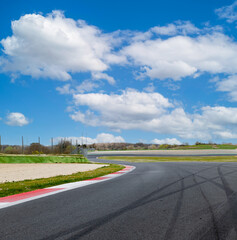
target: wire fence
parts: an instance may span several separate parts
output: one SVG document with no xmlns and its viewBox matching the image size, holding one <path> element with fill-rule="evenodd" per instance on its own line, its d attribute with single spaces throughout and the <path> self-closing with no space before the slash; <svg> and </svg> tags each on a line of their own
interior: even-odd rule
<svg viewBox="0 0 237 240">
<path fill-rule="evenodd" d="M 78 140 L 74 141 L 72 139 L 64 138 L 56 138 L 56 139 L 52 137 L 50 140 L 50 145 L 45 145 L 41 144 L 41 139 L 42 138 L 38 137 L 37 141 L 29 141 L 29 139 L 23 137 L 23 136 L 19 139 L 19 143 L 15 145 L 4 143 L 3 140 L 2 136 L 0 136 L 0 153 L 11 154 L 80 154 L 87 155 L 87 150 L 88 146 L 82 142 L 78 144 Z"/>
<path fill-rule="evenodd" d="M 41 138 L 39 137 L 34 139 L 27 137 L 18 137 L 18 144 L 15 145 L 7 143 L 7 138 L 8 137 L 4 136 L 4 141 L 0 134 L 0 153 L 13 154 L 82 154 L 84 155 L 86 151 L 92 151 L 96 150 L 100 151 L 119 150 L 141 150 L 172 149 L 176 149 L 182 147 L 189 147 L 187 142 L 181 145 L 172 144 L 174 145 L 167 144 L 145 143 L 140 142 L 136 143 L 116 142 L 92 142 L 90 138 L 84 137 L 83 136 L 79 137 L 65 137 L 67 138 L 60 137 L 52 138 L 48 139 L 48 145 L 41 144 Z"/>
</svg>

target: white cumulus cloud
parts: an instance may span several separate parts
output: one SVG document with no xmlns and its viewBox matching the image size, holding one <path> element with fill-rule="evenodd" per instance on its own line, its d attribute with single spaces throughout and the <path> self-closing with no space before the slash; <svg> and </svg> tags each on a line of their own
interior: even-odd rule
<svg viewBox="0 0 237 240">
<path fill-rule="evenodd" d="M 54 11 L 46 16 L 38 14 L 27 14 L 23 16 L 18 20 L 12 21 L 12 27 L 13 35 L 1 40 L 5 57 L 1 63 L 3 70 L 6 71 L 19 73 L 25 75 L 29 75 L 35 78 L 46 77 L 61 80 L 67 80 L 71 79 L 71 73 L 92 71 L 101 72 L 108 68 L 107 59 L 112 58 L 118 62 L 120 61 L 118 56 L 111 54 L 112 46 L 118 41 L 113 38 L 113 34 L 103 34 L 97 27 L 89 25 L 81 20 L 76 21 L 65 17 L 61 11 Z"/>
<path fill-rule="evenodd" d="M 72 74 L 80 72 L 90 72 L 93 80 L 105 79 L 110 84 L 115 85 L 115 78 L 104 72 L 109 69 L 114 65 L 137 67 L 141 68 L 140 75 L 163 80 L 169 78 L 175 80 L 180 80 L 185 77 L 190 76 L 195 77 L 205 72 L 216 74 L 222 73 L 231 74 L 237 74 L 237 45 L 234 40 L 221 32 L 218 26 L 212 28 L 205 27 L 201 30 L 188 21 L 177 21 L 164 26 L 156 26 L 149 29 L 145 32 L 129 31 L 117 31 L 109 33 L 104 33 L 96 26 L 89 25 L 83 20 L 75 20 L 65 17 L 62 11 L 55 11 L 45 16 L 38 14 L 27 14 L 23 16 L 18 20 L 12 21 L 12 34 L 13 35 L 1 40 L 4 54 L 0 61 L 1 71 L 10 72 L 13 80 L 20 74 L 32 76 L 34 78 L 39 78 L 43 77 L 61 80 L 68 80 L 72 78 Z"/>
<path fill-rule="evenodd" d="M 93 74 L 92 72 L 92 78 L 97 80 L 102 79 L 103 79 L 107 80 L 109 84 L 114 85 L 116 81 L 115 80 L 114 78 L 105 73 L 98 72 L 94 72 Z"/>
<path fill-rule="evenodd" d="M 161 35 L 173 36 L 174 35 L 184 35 L 198 33 L 201 31 L 190 22 L 188 21 L 176 21 L 175 23 L 171 23 L 166 26 L 156 26 L 150 29 L 150 33 L 151 32 Z"/>
<path fill-rule="evenodd" d="M 116 94 L 110 94 L 112 95 L 98 93 L 82 94 L 75 94 L 74 99 L 75 107 L 79 108 L 79 110 L 75 110 L 70 116 L 74 121 L 78 121 L 91 126 L 105 126 L 112 130 L 133 129 L 155 132 L 162 134 L 176 135 L 183 139 L 194 139 L 207 140 L 227 138 L 235 138 L 237 131 L 237 108 L 233 108 L 221 106 L 212 107 L 210 106 L 206 106 L 200 109 L 199 113 L 189 114 L 181 107 L 175 107 L 169 100 L 158 93 L 139 92 L 131 89 L 122 92 L 120 95 Z M 85 106 L 88 108 L 84 111 L 80 110 L 80 106 Z"/>
<path fill-rule="evenodd" d="M 25 125 L 29 124 L 29 120 L 24 116 L 24 114 L 17 112 L 11 112 L 13 113 L 9 113 L 6 118 L 6 124 L 12 126 L 19 126 L 21 127 Z"/>
<path fill-rule="evenodd" d="M 97 142 L 100 143 L 116 143 L 125 142 L 124 138 L 123 138 L 120 136 L 115 136 L 111 134 L 107 133 L 100 133 L 102 134 L 98 134 L 96 138 Z"/>
<path fill-rule="evenodd" d="M 176 145 L 181 145 L 182 143 L 178 140 L 175 138 L 168 138 L 164 139 L 153 139 L 151 142 L 155 144 L 161 144 L 159 145 L 163 144 Z"/>
<path fill-rule="evenodd" d="M 99 84 L 96 83 L 92 81 L 88 80 L 83 80 L 85 81 L 81 82 L 82 83 L 73 87 L 71 84 L 66 84 L 61 87 L 57 87 L 56 90 L 61 94 L 73 94 L 77 93 L 92 92 L 90 91 L 94 90 L 99 87 Z"/>
<path fill-rule="evenodd" d="M 120 136 L 114 136 L 113 134 L 105 133 L 101 133 L 97 135 L 96 138 L 84 137 L 58 137 L 54 139 L 56 142 L 60 142 L 62 140 L 72 141 L 73 144 L 85 144 L 102 143 L 120 143 L 125 142 L 124 138 Z"/>
<path fill-rule="evenodd" d="M 236 21 L 237 19 L 237 2 L 236 0 L 233 4 L 226 6 L 224 6 L 215 10 L 216 13 L 220 18 L 228 20 L 226 21 L 230 23 L 231 23 Z"/>
<path fill-rule="evenodd" d="M 171 107 L 172 105 L 169 101 L 160 94 L 156 93 L 151 93 L 139 92 L 132 89 L 127 89 L 129 90 L 123 91 L 121 95 L 115 94 L 111 94 L 111 95 L 99 93 L 79 94 L 74 94 L 74 99 L 75 105 L 80 106 L 82 105 L 87 106 L 92 110 L 89 110 L 84 113 L 78 111 L 71 115 L 71 118 L 76 121 L 78 121 L 94 126 L 101 125 L 101 122 L 104 122 L 104 124 L 113 128 L 121 128 L 121 124 L 123 129 L 130 129 L 129 124 L 137 124 L 137 121 L 141 123 L 163 113 L 165 109 Z"/>
<path fill-rule="evenodd" d="M 75 92 L 71 89 L 71 85 L 69 84 L 65 84 L 65 85 L 61 87 L 57 87 L 56 90 L 61 94 L 71 94 Z"/>
<path fill-rule="evenodd" d="M 218 78 L 216 83 L 217 87 L 217 91 L 227 92 L 230 99 L 230 101 L 237 101 L 237 75 L 232 75 L 228 77 L 220 80 Z"/>
<path fill-rule="evenodd" d="M 208 72 L 214 74 L 225 73 L 230 74 L 237 73 L 237 44 L 229 37 L 219 32 L 215 32 L 207 34 L 201 35 L 194 37 L 180 35 L 178 36 L 173 36 L 166 39 L 156 38 L 143 41 L 135 41 L 121 50 L 122 53 L 132 60 L 135 65 L 141 67 L 141 75 L 147 76 L 151 78 L 164 79 L 170 78 L 174 80 L 180 80 L 185 77 L 190 76 L 197 77 L 195 76 L 205 72 Z"/>
</svg>

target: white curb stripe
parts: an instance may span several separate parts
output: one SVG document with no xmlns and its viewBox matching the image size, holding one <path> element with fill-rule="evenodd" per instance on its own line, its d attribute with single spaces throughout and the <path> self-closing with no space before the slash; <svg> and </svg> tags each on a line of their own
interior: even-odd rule
<svg viewBox="0 0 237 240">
<path fill-rule="evenodd" d="M 6 197 L 0 198 L 0 209 L 1 209 L 19 204 L 37 199 L 45 197 L 59 193 L 67 191 L 73 189 L 86 186 L 100 182 L 110 180 L 123 175 L 132 171 L 137 167 L 133 166 L 124 165 L 125 167 L 124 169 L 117 172 L 100 177 L 94 179 L 81 181 L 77 182 L 68 183 L 46 188 L 44 189 L 58 189 L 52 192 L 40 194 L 38 196 L 28 197 L 24 199 L 21 200 L 11 201 L 11 197 L 13 198 L 19 194 L 7 197 Z M 8 203 L 7 199 L 10 199 Z M 6 203 L 4 199 L 6 198 Z"/>
</svg>

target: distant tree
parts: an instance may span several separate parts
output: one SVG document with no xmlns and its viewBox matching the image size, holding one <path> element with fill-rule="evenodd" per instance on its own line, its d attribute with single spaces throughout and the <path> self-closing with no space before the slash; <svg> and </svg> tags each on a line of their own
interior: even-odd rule
<svg viewBox="0 0 237 240">
<path fill-rule="evenodd" d="M 55 145 L 54 149 L 54 153 L 57 154 L 70 154 L 76 147 L 72 145 L 70 141 L 64 140 L 66 141 L 61 141 L 56 145 Z"/>
<path fill-rule="evenodd" d="M 154 150 L 158 148 L 158 146 L 154 144 L 150 145 L 149 144 L 148 149 Z"/>
<path fill-rule="evenodd" d="M 21 152 L 21 148 L 18 146 L 8 146 L 4 149 L 4 153 L 9 154 L 20 154 Z"/>
<path fill-rule="evenodd" d="M 23 151 L 27 154 L 38 154 L 42 153 L 46 154 L 50 153 L 50 151 L 49 147 L 47 147 L 38 143 L 31 143 L 30 146 L 25 147 L 25 151 Z"/>
</svg>

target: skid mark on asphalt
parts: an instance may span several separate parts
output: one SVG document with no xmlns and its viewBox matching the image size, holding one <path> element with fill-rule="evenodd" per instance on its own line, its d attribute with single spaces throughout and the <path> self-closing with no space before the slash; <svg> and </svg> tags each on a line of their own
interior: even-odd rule
<svg viewBox="0 0 237 240">
<path fill-rule="evenodd" d="M 236 209 L 237 203 L 237 197 L 236 192 L 233 191 L 230 186 L 228 182 L 225 177 L 225 176 L 222 172 L 220 166 L 218 168 L 218 173 L 223 184 L 225 191 L 228 203 L 231 210 L 232 216 L 232 223 L 236 233 L 237 233 L 237 207 Z"/>
<path fill-rule="evenodd" d="M 181 189 L 179 197 L 176 203 L 175 207 L 173 211 L 173 214 L 170 221 L 168 225 L 168 228 L 165 234 L 165 235 L 164 239 L 166 240 L 170 239 L 173 234 L 175 227 L 176 222 L 180 213 L 181 207 L 182 207 L 184 191 L 184 181 L 182 177 L 178 174 L 180 179 L 181 179 Z"/>
<path fill-rule="evenodd" d="M 229 208 L 227 203 L 225 201 L 220 207 L 220 205 L 216 207 L 214 212 L 216 216 L 216 222 L 218 226 L 219 239 L 224 240 L 224 239 L 228 239 L 227 237 L 232 229 L 233 229 L 231 222 L 232 222 L 230 209 Z M 205 226 L 204 224 L 200 225 L 197 225 L 197 227 L 194 232 L 191 233 L 190 236 L 189 240 L 197 240 L 195 239 L 204 240 L 209 240 L 214 238 L 215 236 L 215 234 L 213 238 L 213 228 L 211 227 L 209 227 L 209 222 L 205 222 Z M 213 208 L 215 207 L 213 206 L 212 206 Z M 218 212 L 217 210 L 218 208 Z"/>
<path fill-rule="evenodd" d="M 63 238 L 69 240 L 75 240 L 80 238 L 89 234 L 100 227 L 110 222 L 116 218 L 128 212 L 136 209 L 145 205 L 175 194 L 179 193 L 191 188 L 196 187 L 200 185 L 208 182 L 210 180 L 205 180 L 201 182 L 192 184 L 186 187 L 182 186 L 177 190 L 167 193 L 160 195 L 161 192 L 166 190 L 170 187 L 176 184 L 181 182 L 185 179 L 192 177 L 195 174 L 200 173 L 207 170 L 207 169 L 216 168 L 216 166 L 209 167 L 183 177 L 168 184 L 133 202 L 130 204 L 114 212 L 88 222 L 80 224 L 71 228 L 61 231 L 46 238 L 42 238 L 41 240 L 54 240 L 58 238 Z M 175 215 L 173 218 L 178 218 L 178 214 L 180 211 L 181 206 L 178 206 L 181 203 L 178 203 Z M 227 213 L 224 217 L 228 218 L 228 211 L 224 211 Z M 233 171 L 229 172 L 231 173 L 223 174 L 223 176 L 228 174 L 233 173 Z M 214 179 L 220 178 L 220 176 L 214 177 Z"/>
<path fill-rule="evenodd" d="M 205 183 L 211 183 L 218 187 L 219 188 L 224 191 L 224 186 L 212 180 L 220 179 L 220 176 L 215 177 L 211 179 L 206 178 L 197 174 L 192 174 L 191 172 L 184 169 L 179 168 L 180 170 L 185 172 L 187 173 L 191 173 L 194 180 L 195 184 L 188 187 L 197 186 L 200 190 L 202 195 L 206 202 L 208 207 L 199 211 L 199 214 L 206 213 L 206 211 L 209 211 L 211 215 L 211 223 L 212 227 L 207 230 L 207 226 L 210 224 L 207 224 L 203 227 L 196 228 L 200 230 L 198 230 L 193 233 L 193 237 L 190 237 L 190 239 L 207 239 L 205 240 L 216 239 L 226 239 L 226 238 L 232 229 L 230 224 L 231 220 L 230 217 L 230 213 L 228 205 L 229 205 L 226 201 L 221 204 L 222 205 L 216 204 L 212 206 L 211 205 L 208 199 L 201 188 L 201 185 Z M 220 211 L 218 212 L 222 212 L 218 219 L 217 221 L 217 216 L 215 219 L 215 213 L 214 209 Z M 195 180 L 195 176 L 206 180 L 199 183 Z M 230 175 L 237 172 L 236 170 L 232 171 L 224 174 L 224 176 Z M 221 235 L 219 234 L 218 229 L 220 229 L 221 233 Z M 214 238 L 213 237 L 213 231 L 214 233 Z M 185 190 L 187 189 L 189 188 L 185 188 Z"/>
<path fill-rule="evenodd" d="M 207 197 L 202 189 L 200 185 L 198 185 L 199 191 L 200 189 L 201 194 L 207 205 L 208 209 L 210 213 L 212 224 L 213 232 L 214 230 L 215 239 L 218 240 L 220 239 L 219 235 L 217 222 L 215 218 L 214 212 L 210 203 Z M 196 184 L 197 182 L 195 175 L 193 175 L 193 180 Z"/>
<path fill-rule="evenodd" d="M 221 239 L 220 236 L 218 229 L 219 229 L 218 225 L 219 221 L 217 221 L 215 215 L 214 206 L 212 206 L 207 197 L 202 189 L 201 185 L 198 185 L 199 190 L 201 194 L 207 205 L 208 211 L 210 212 L 211 220 L 212 227 L 207 230 L 206 231 L 207 227 L 206 225 L 205 228 L 195 233 L 193 238 L 191 239 L 197 239 L 198 236 L 201 239 L 208 237 L 207 239 L 210 239 L 210 235 L 211 235 L 211 239 L 213 239 L 213 234 L 209 232 L 213 232 L 214 234 L 214 238 L 217 240 Z M 193 174 L 193 180 L 196 184 L 198 183 L 196 179 L 196 177 L 206 180 L 207 183 L 210 183 L 216 186 L 222 190 L 224 191 L 224 186 L 214 181 L 213 179 L 219 179 L 220 177 L 218 176 L 212 179 L 209 179 L 205 177 L 201 176 L 197 174 Z M 236 171 L 232 171 L 229 173 L 227 174 L 231 174 L 237 171 L 235 170 Z M 190 171 L 186 170 L 183 171 L 190 173 Z M 200 234 L 200 233 L 203 233 L 201 237 Z"/>
<path fill-rule="evenodd" d="M 79 225 L 52 235 L 42 239 L 40 240 L 53 240 L 67 235 L 71 235 L 71 237 L 67 237 L 68 240 L 79 239 L 79 237 L 82 237 L 88 234 L 116 218 L 129 211 L 131 211 L 150 203 L 151 203 L 160 199 L 167 197 L 185 190 L 196 186 L 202 184 L 207 181 L 204 181 L 200 183 L 191 185 L 191 186 L 164 194 L 153 198 L 155 195 L 159 194 L 163 191 L 166 190 L 173 185 L 183 181 L 183 180 L 192 176 L 194 174 L 190 174 L 188 175 L 170 183 L 154 191 L 140 199 L 133 202 L 127 206 L 119 210 L 105 216 Z M 199 171 L 196 171 L 199 173 L 208 169 L 203 169 Z M 209 168 L 213 168 L 213 165 L 212 167 Z"/>
<path fill-rule="evenodd" d="M 227 239 L 230 234 L 235 235 L 236 237 L 235 230 L 233 233 L 233 226 L 232 211 L 230 207 L 230 205 L 228 201 L 224 201 L 222 204 L 217 206 L 218 207 L 212 206 L 213 216 L 218 232 L 219 239 Z M 211 228 L 207 229 L 208 224 L 204 225 L 206 226 L 199 226 L 197 231 L 194 232 L 190 238 L 194 240 L 198 239 L 207 240 L 213 239 L 213 229 Z M 225 192 L 226 190 L 225 185 L 222 185 L 212 180 L 221 179 L 220 174 L 217 175 L 219 176 L 207 180 Z M 222 177 L 236 173 L 236 170 L 232 171 L 224 174 L 222 174 Z M 217 170 L 218 172 L 218 168 L 220 172 L 220 167 L 223 167 L 222 163 L 221 165 L 217 166 Z M 195 175 L 198 177 L 203 179 L 208 179 L 206 178 L 204 177 L 199 175 Z M 228 192 L 231 192 L 230 188 Z"/>
</svg>

